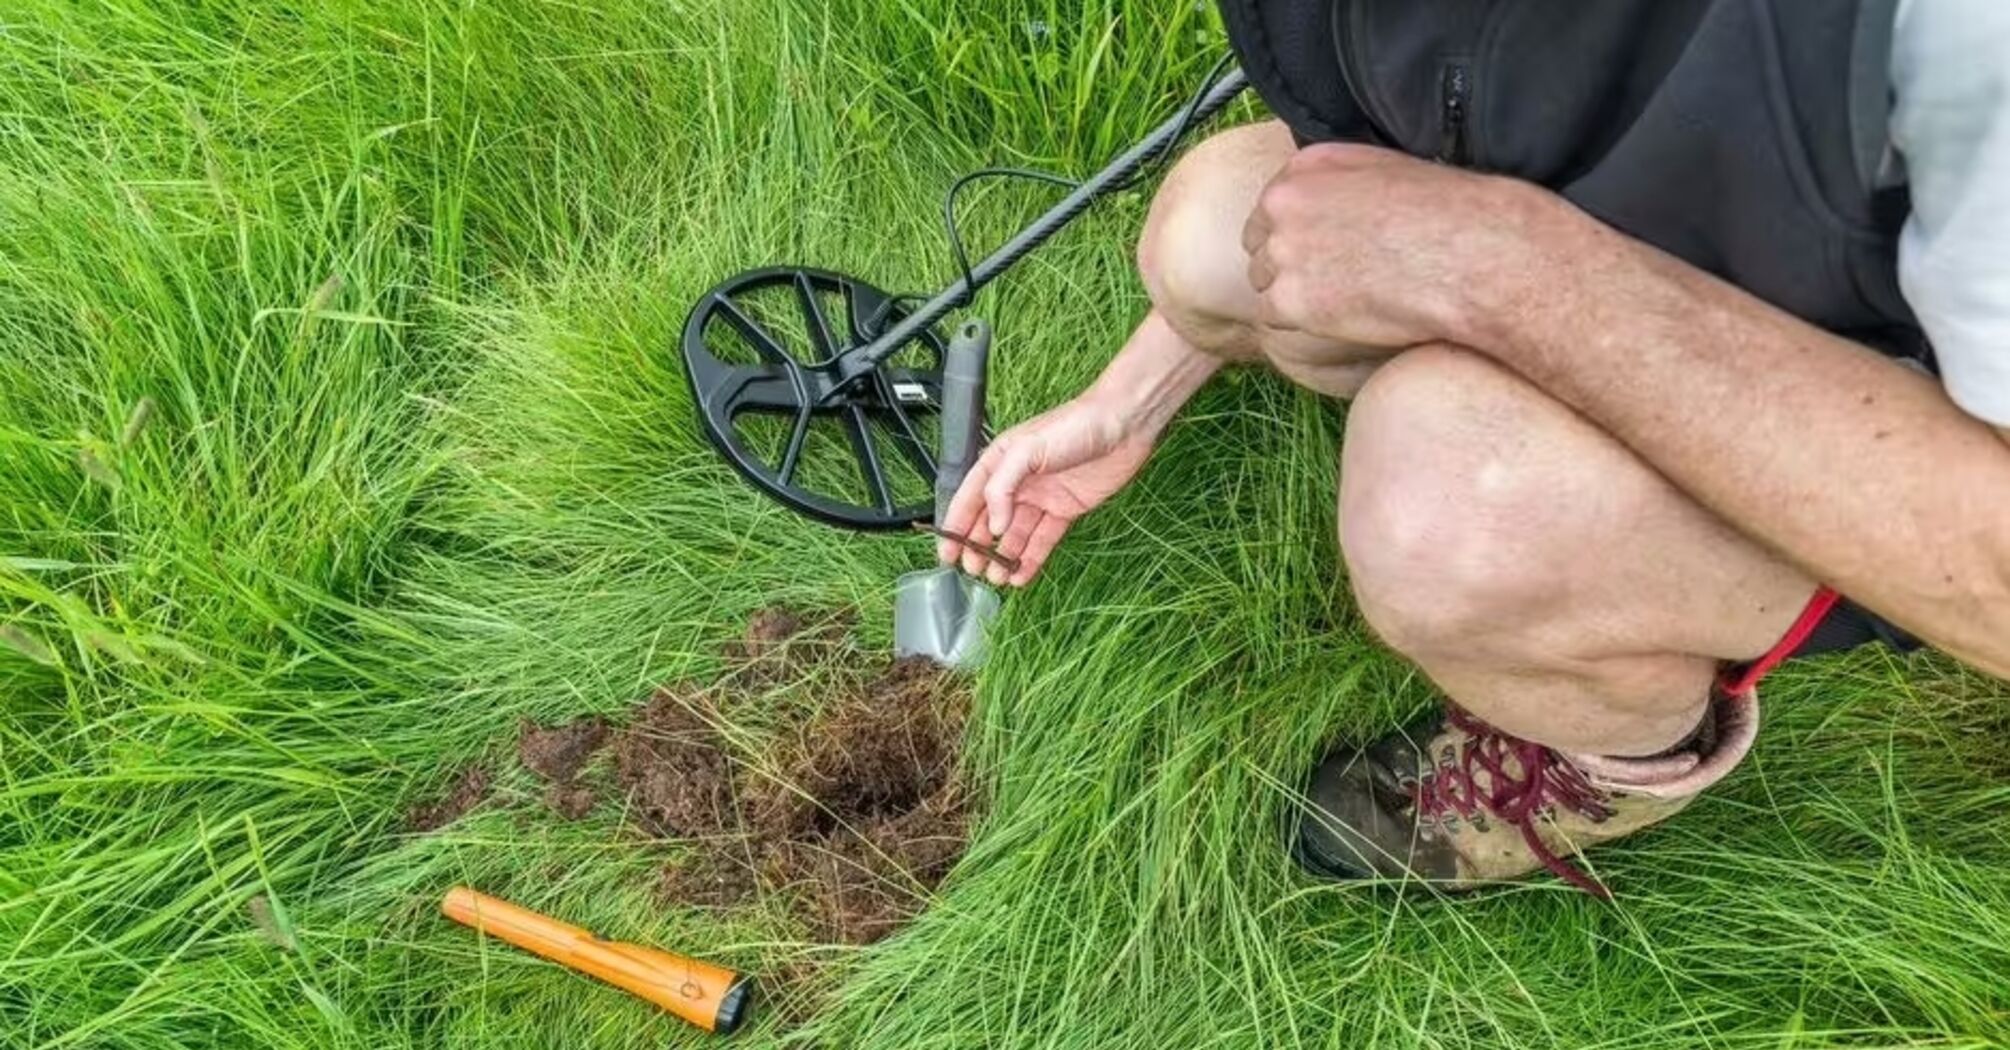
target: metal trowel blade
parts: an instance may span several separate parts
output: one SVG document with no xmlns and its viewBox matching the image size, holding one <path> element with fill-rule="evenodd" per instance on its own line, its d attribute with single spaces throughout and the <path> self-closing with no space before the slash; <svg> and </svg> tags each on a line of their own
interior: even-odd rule
<svg viewBox="0 0 2010 1050">
<path fill-rule="evenodd" d="M 985 584 L 954 569 L 943 567 L 904 574 L 897 580 L 894 607 L 894 645 L 896 657 L 922 657 L 947 668 L 965 670 L 979 667 L 987 652 L 988 628 L 1002 605 L 998 594 Z"/>
</svg>

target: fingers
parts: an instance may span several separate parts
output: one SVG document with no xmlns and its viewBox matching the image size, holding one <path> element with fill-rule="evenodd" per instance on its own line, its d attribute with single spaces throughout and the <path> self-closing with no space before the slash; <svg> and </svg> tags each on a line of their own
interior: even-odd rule
<svg viewBox="0 0 2010 1050">
<path fill-rule="evenodd" d="M 985 578 L 987 567 L 991 565 L 991 560 L 983 551 L 972 545 L 962 545 L 961 568 L 965 574 L 978 578 Z M 997 540 L 990 530 L 986 519 L 979 517 L 974 523 L 972 531 L 968 535 L 968 539 L 974 544 L 980 544 L 986 547 L 997 548 Z"/>
<path fill-rule="evenodd" d="M 1257 255 L 1270 236 L 1270 222 L 1259 200 L 1259 205 L 1251 210 L 1245 222 L 1241 238 L 1241 243 L 1245 253 L 1253 257 Z"/>
<path fill-rule="evenodd" d="M 965 477 L 942 520 L 937 522 L 937 527 L 947 532 L 968 536 L 972 534 L 972 527 L 983 509 L 985 485 L 999 454 L 1000 445 L 995 444 L 982 454 Z M 964 554 L 963 544 L 953 539 L 939 539 L 937 547 L 938 562 L 945 565 L 955 564 Z"/>
<path fill-rule="evenodd" d="M 1049 444 L 1042 436 L 1025 437 L 1025 429 L 1039 423 L 1035 419 L 1002 435 L 980 455 L 936 526 L 961 538 L 938 538 L 937 561 L 997 585 L 1021 586 L 1030 581 L 1068 528 L 1069 522 L 1048 514 L 1039 504 L 1020 501 L 1022 487 L 1047 467 Z M 1020 561 L 1016 569 L 1007 568 L 976 548 L 976 543 L 992 547 L 1000 554 Z"/>
<path fill-rule="evenodd" d="M 1252 288 L 1259 293 L 1266 292 L 1276 280 L 1276 271 L 1267 250 L 1259 249 L 1250 255 L 1247 270 L 1248 279 Z"/>
<path fill-rule="evenodd" d="M 1015 513 L 1009 529 L 996 545 L 998 552 L 1008 558 L 1017 559 L 1035 528 L 1046 516 L 1044 511 L 1029 506 L 1021 508 Z M 993 560 L 985 569 L 985 579 L 994 586 L 1006 585 L 1013 571 Z M 1023 569 L 1023 562 L 1017 567 Z"/>
<path fill-rule="evenodd" d="M 1270 194 L 1267 190 L 1251 210 L 1243 228 L 1241 242 L 1248 259 L 1247 271 L 1250 285 L 1261 294 L 1275 281 L 1276 271 L 1267 251 L 1272 231 L 1271 221 L 1264 201 Z"/>
<path fill-rule="evenodd" d="M 986 510 L 988 530 L 994 535 L 1003 535 L 1009 532 L 1017 502 L 1016 497 L 1019 486 L 1028 474 L 1037 471 L 1038 442 L 1013 443 L 1005 448 L 983 487 L 983 500 Z"/>
<path fill-rule="evenodd" d="M 1007 583 L 1015 587 L 1023 587 L 1036 576 L 1071 525 L 1071 521 L 1056 515 L 1044 515 L 1028 535 L 1021 551 L 1007 551 L 1019 559 L 1019 568 L 1008 576 Z"/>
</svg>

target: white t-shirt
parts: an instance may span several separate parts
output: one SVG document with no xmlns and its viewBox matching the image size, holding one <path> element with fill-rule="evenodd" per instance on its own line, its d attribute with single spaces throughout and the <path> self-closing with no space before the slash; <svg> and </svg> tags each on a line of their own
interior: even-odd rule
<svg viewBox="0 0 2010 1050">
<path fill-rule="evenodd" d="M 2010 0 L 1900 0 L 1890 70 L 1895 96 L 1891 141 L 1906 163 L 1913 212 L 1901 232 L 1899 283 L 1933 347 L 1947 391 L 1963 410 L 1998 427 L 2010 427 Z"/>
</svg>

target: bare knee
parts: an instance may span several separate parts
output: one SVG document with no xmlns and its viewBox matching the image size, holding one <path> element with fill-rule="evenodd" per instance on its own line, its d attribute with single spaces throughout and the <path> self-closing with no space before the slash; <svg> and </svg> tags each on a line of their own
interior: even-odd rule
<svg viewBox="0 0 2010 1050">
<path fill-rule="evenodd" d="M 1241 229 L 1261 189 L 1296 149 L 1289 134 L 1278 121 L 1242 126 L 1214 135 L 1187 153 L 1171 170 L 1155 197 L 1136 252 L 1140 275 L 1156 307 L 1182 336 L 1208 350 L 1251 350 L 1233 345 L 1247 340 L 1243 333 L 1255 307 L 1255 295 L 1247 280 L 1247 258 L 1241 247 Z"/>
<path fill-rule="evenodd" d="M 1480 648 L 1510 649 L 1540 627 L 1564 601 L 1588 532 L 1582 509 L 1558 490 L 1557 470 L 1540 454 L 1517 442 L 1515 420 L 1520 381 L 1469 351 L 1426 347 L 1409 350 L 1380 368 L 1361 390 L 1350 409 L 1341 478 L 1340 539 L 1353 588 L 1364 616 L 1392 647 L 1422 661 L 1437 653 L 1469 654 Z"/>
</svg>

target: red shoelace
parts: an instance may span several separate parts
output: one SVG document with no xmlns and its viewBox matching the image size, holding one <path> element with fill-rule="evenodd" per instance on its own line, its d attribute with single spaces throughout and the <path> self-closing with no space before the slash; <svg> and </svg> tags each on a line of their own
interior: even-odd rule
<svg viewBox="0 0 2010 1050">
<path fill-rule="evenodd" d="M 1452 814 L 1469 821 L 1484 814 L 1517 827 L 1531 852 L 1554 874 L 1599 899 L 1610 899 L 1609 889 L 1553 852 L 1536 833 L 1536 821 L 1548 810 L 1568 810 L 1595 822 L 1613 814 L 1605 799 L 1576 766 L 1547 747 L 1506 734 L 1458 708 L 1447 706 L 1450 722 L 1469 736 L 1452 765 L 1441 765 L 1430 755 L 1434 768 L 1423 773 L 1412 789 L 1419 820 L 1441 820 Z M 1480 788 L 1480 772 L 1485 772 L 1485 789 Z"/>
</svg>

